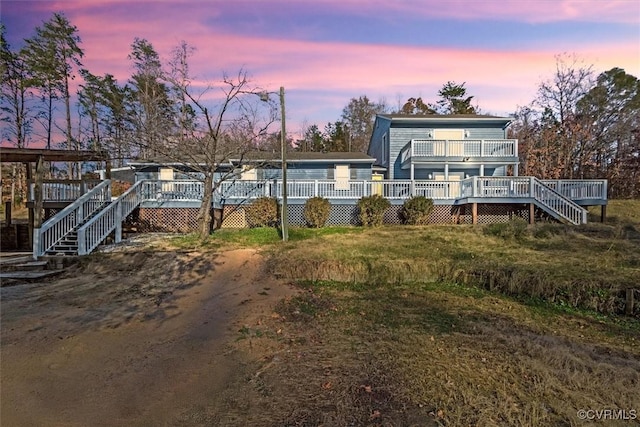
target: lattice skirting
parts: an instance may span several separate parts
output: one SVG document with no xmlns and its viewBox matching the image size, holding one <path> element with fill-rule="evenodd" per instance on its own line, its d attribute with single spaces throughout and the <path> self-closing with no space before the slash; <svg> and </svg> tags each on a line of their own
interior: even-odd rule
<svg viewBox="0 0 640 427">
<path fill-rule="evenodd" d="M 182 232 L 180 233 L 195 231 L 197 228 L 197 222 L 198 208 L 140 208 L 132 213 L 127 219 L 127 222 L 139 232 Z"/>
<path fill-rule="evenodd" d="M 139 208 L 128 219 L 128 223 L 133 224 L 140 231 L 187 232 L 197 230 L 197 208 Z M 529 212 L 528 205 L 477 204 L 478 223 L 483 224 L 507 222 L 517 216 L 529 222 Z M 449 224 L 453 223 L 472 224 L 472 209 L 470 205 L 456 207 L 444 205 L 436 205 L 431 213 L 429 222 L 435 224 Z M 361 225 L 358 216 L 358 209 L 355 205 L 332 205 L 329 218 L 326 225 Z M 224 206 L 222 228 L 244 228 L 248 227 L 244 208 L 241 204 Z M 304 227 L 306 223 L 303 215 L 304 205 L 288 205 L 288 211 L 289 225 Z M 401 224 L 400 214 L 401 206 L 393 205 L 384 213 L 384 224 Z"/>
</svg>

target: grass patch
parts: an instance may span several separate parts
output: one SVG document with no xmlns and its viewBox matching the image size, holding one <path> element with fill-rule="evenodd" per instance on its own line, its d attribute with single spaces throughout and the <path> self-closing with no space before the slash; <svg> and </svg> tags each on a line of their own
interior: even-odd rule
<svg viewBox="0 0 640 427">
<path fill-rule="evenodd" d="M 581 425 L 576 412 L 584 408 L 635 408 L 637 400 L 636 386 L 640 381 L 640 351 L 637 332 L 638 322 L 627 319 L 628 325 L 617 324 L 614 319 L 583 311 L 564 312 L 541 300 L 523 302 L 500 294 L 444 282 L 367 285 L 326 281 L 306 281 L 300 297 L 284 301 L 277 310 L 281 317 L 271 327 L 282 331 L 281 346 L 277 351 L 278 364 L 268 364 L 260 380 L 272 391 L 268 399 L 257 402 L 264 410 L 266 425 L 421 425 L 428 426 L 505 425 L 520 426 Z"/>
<path fill-rule="evenodd" d="M 379 283 L 400 283 L 438 280 L 480 287 L 510 295 L 528 298 L 539 298 L 552 303 L 610 314 L 623 313 L 626 288 L 637 288 L 640 274 L 640 223 L 631 222 L 634 217 L 623 213 L 617 218 L 626 218 L 603 224 L 594 223 L 579 227 L 558 224 L 542 223 L 531 226 L 517 222 L 484 226 L 390 226 L 372 230 L 364 229 L 358 233 L 350 233 L 348 239 L 341 234 L 315 235 L 313 244 L 297 245 L 293 242 L 273 255 L 272 268 L 278 275 L 295 280 L 332 280 L 346 282 Z M 640 306 L 635 311 L 640 316 Z"/>
<path fill-rule="evenodd" d="M 211 234 L 208 238 L 203 241 L 196 233 L 181 235 L 171 238 L 169 244 L 176 248 L 184 250 L 195 250 L 226 249 L 244 247 L 261 247 L 268 248 L 277 244 L 282 243 L 282 237 L 278 228 L 268 227 L 258 227 L 247 229 L 220 229 Z M 361 232 L 362 228 L 350 227 L 328 227 L 316 229 L 293 227 L 289 229 L 289 242 L 297 242 L 315 239 L 323 236 L 357 234 Z"/>
</svg>

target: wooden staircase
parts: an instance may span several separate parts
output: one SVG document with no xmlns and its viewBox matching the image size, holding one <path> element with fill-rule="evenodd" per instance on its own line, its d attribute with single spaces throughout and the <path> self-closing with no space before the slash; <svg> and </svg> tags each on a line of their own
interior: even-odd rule
<svg viewBox="0 0 640 427">
<path fill-rule="evenodd" d="M 54 256 L 75 256 L 79 254 L 78 251 L 79 247 L 78 242 L 78 230 L 110 205 L 111 202 L 106 202 L 99 206 L 86 218 L 80 223 L 74 227 L 66 234 L 53 246 L 45 252 L 45 255 Z"/>
<path fill-rule="evenodd" d="M 34 230 L 34 245 L 33 258 L 38 259 L 43 256 L 69 256 L 89 254 L 111 234 L 115 232 L 115 241 L 120 242 L 122 235 L 122 223 L 126 218 L 140 203 L 142 199 L 142 195 L 140 191 L 143 181 L 137 183 L 116 199 L 112 201 L 111 194 L 110 181 L 104 181 L 70 205 L 44 223 L 38 231 Z"/>
</svg>

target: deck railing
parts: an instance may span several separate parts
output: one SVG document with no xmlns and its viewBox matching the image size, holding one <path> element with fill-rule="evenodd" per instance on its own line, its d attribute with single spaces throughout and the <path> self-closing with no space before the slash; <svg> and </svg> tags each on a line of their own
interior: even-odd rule
<svg viewBox="0 0 640 427">
<path fill-rule="evenodd" d="M 478 157 L 485 158 L 508 157 L 517 157 L 517 139 L 479 139 L 447 140 L 413 139 L 408 146 L 403 149 L 401 155 L 402 164 L 413 157 Z"/>
<path fill-rule="evenodd" d="M 47 202 L 54 201 L 74 201 L 101 183 L 101 180 L 68 180 L 51 179 L 47 180 L 43 180 L 42 183 L 43 201 Z M 35 199 L 35 182 L 32 180 L 28 180 L 28 186 L 29 190 L 28 195 L 28 201 L 32 203 Z"/>
<path fill-rule="evenodd" d="M 531 190 L 531 177 L 472 177 L 462 180 L 435 181 L 431 180 L 347 180 L 343 181 L 329 180 L 291 180 L 287 182 L 288 198 L 294 200 L 301 200 L 313 197 L 322 197 L 334 200 L 349 199 L 358 199 L 364 196 L 378 194 L 390 199 L 400 200 L 415 196 L 422 196 L 436 200 L 453 200 L 461 198 L 530 198 L 534 196 Z M 282 182 L 274 180 L 260 181 L 237 180 L 221 182 L 214 193 L 214 200 L 238 203 L 264 196 L 280 198 L 282 194 Z M 204 184 L 200 181 L 145 181 L 141 191 L 141 200 L 156 201 L 187 201 L 202 200 Z M 606 201 L 606 181 L 602 180 L 569 182 L 560 180 L 552 182 L 551 188 L 560 194 L 570 199 L 580 200 L 585 198 Z M 548 181 L 540 181 L 546 185 Z"/>
<path fill-rule="evenodd" d="M 551 188 L 566 197 L 572 200 L 607 200 L 607 180 L 539 180 L 545 185 Z"/>
<path fill-rule="evenodd" d="M 80 227 L 77 232 L 78 244 L 78 255 L 84 255 L 92 252 L 109 234 L 115 230 L 115 240 L 117 244 L 121 241 L 123 220 L 139 205 L 142 200 L 142 189 L 148 181 L 140 181 L 131 187 L 108 206 Z"/>
<path fill-rule="evenodd" d="M 462 181 L 462 198 L 500 198 L 509 199 L 526 198 L 532 200 L 558 219 L 568 221 L 576 225 L 586 223 L 586 210 L 561 193 L 550 187 L 540 180 L 534 177 L 472 177 Z M 583 184 L 590 184 L 589 181 Z"/>
<path fill-rule="evenodd" d="M 67 206 L 62 210 L 44 223 L 40 229 L 34 229 L 34 235 L 33 254 L 35 258 L 43 255 L 72 230 L 86 220 L 94 211 L 98 209 L 106 203 L 110 201 L 111 195 L 111 182 L 107 180 L 100 183 L 87 193 L 81 196 L 73 203 Z"/>
<path fill-rule="evenodd" d="M 531 178 L 532 195 L 535 200 L 547 208 L 546 210 L 551 213 L 555 212 L 557 219 L 568 221 L 575 225 L 586 224 L 587 220 L 587 211 L 566 197 L 546 185 L 536 178 Z"/>
</svg>

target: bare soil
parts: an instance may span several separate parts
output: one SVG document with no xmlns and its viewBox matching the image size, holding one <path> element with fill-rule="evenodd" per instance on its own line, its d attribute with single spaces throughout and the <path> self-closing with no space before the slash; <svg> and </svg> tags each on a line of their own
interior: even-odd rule
<svg viewBox="0 0 640 427">
<path fill-rule="evenodd" d="M 260 417 L 241 404 L 255 387 L 250 382 L 266 349 L 250 348 L 242 332 L 273 316 L 273 308 L 277 302 L 296 293 L 294 288 L 265 274 L 263 257 L 254 249 L 240 249 L 217 254 L 134 247 L 93 255 L 61 276 L 47 283 L 33 283 L 1 288 L 1 388 L 0 425 L 7 426 L 98 426 L 223 425 Z"/>
</svg>

